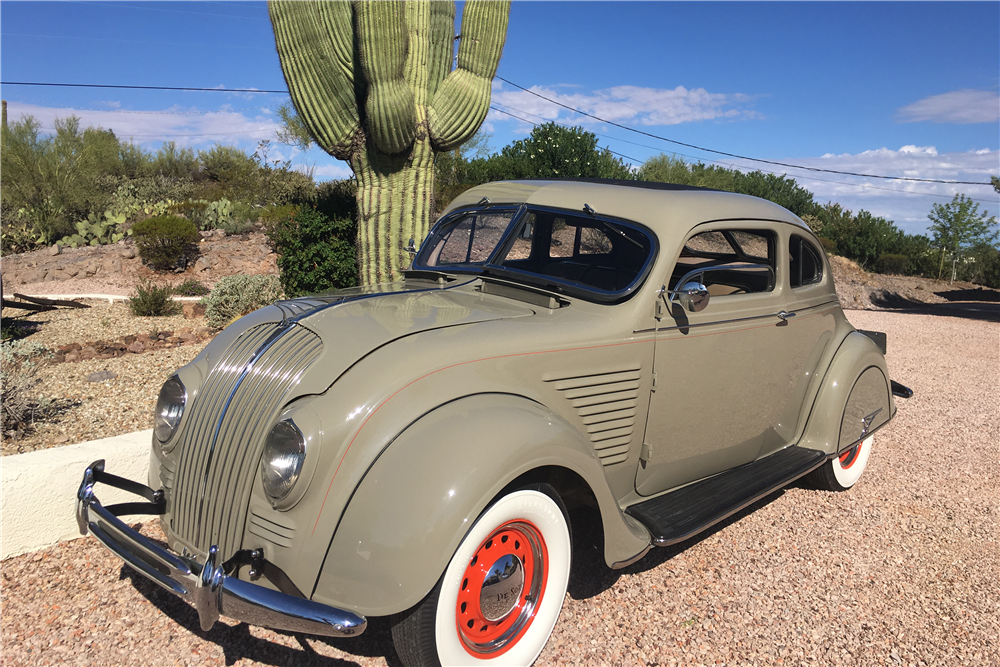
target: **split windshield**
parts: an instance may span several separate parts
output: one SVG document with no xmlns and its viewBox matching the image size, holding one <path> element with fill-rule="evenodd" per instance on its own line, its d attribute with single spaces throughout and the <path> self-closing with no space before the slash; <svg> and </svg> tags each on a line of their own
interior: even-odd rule
<svg viewBox="0 0 1000 667">
<path fill-rule="evenodd" d="M 595 301 L 618 301 L 624 299 L 638 288 L 648 271 L 655 253 L 655 242 L 650 231 L 633 223 L 562 211 L 521 206 L 517 208 L 493 207 L 455 212 L 436 225 L 415 259 L 412 269 L 476 274 L 501 278 Z"/>
</svg>

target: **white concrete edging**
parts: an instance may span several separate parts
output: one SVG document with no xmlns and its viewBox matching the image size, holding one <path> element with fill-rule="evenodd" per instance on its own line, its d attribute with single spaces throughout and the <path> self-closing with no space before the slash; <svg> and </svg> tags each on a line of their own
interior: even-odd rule
<svg viewBox="0 0 1000 667">
<path fill-rule="evenodd" d="M 76 299 L 99 300 L 106 300 L 110 303 L 117 301 L 126 301 L 133 297 L 126 296 L 103 294 L 41 294 L 37 295 L 31 294 L 24 294 L 24 296 L 39 298 L 58 300 L 72 300 Z M 205 297 L 197 297 L 177 296 L 175 295 L 170 297 L 173 301 L 190 302 L 196 302 Z M 13 294 L 6 294 L 2 297 L 10 301 L 15 298 Z"/>
<path fill-rule="evenodd" d="M 145 484 L 147 480 L 152 434 L 152 429 L 104 439 L 15 455 L 0 457 L 0 560 L 38 550 L 64 540 L 81 537 L 75 516 L 76 496 L 84 470 L 89 464 L 99 459 L 105 459 L 107 472 Z M 141 501 L 139 497 L 101 484 L 97 494 L 102 504 Z"/>
</svg>

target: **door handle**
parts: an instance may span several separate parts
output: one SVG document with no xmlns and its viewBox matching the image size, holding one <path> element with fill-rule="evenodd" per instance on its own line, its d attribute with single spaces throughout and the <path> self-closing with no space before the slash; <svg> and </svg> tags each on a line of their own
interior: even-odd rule
<svg viewBox="0 0 1000 667">
<path fill-rule="evenodd" d="M 788 312 L 783 310 L 777 313 L 776 312 L 776 316 L 783 321 L 786 321 L 791 318 L 796 316 L 796 312 Z"/>
</svg>

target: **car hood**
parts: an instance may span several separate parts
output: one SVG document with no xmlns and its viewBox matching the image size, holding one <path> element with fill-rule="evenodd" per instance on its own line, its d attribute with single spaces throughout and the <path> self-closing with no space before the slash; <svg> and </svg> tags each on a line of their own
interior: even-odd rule
<svg viewBox="0 0 1000 667">
<path fill-rule="evenodd" d="M 311 372 L 302 372 L 296 386 L 286 398 L 324 392 L 347 370 L 358 361 L 379 348 L 400 338 L 436 329 L 532 315 L 535 311 L 526 305 L 504 299 L 483 295 L 470 287 L 474 280 L 458 282 L 448 286 L 439 286 L 423 281 L 412 281 L 344 290 L 280 302 L 252 313 L 227 328 L 203 351 L 203 360 L 211 370 L 227 358 L 228 351 L 256 331 L 261 344 L 255 357 L 267 355 L 267 342 L 287 331 L 303 328 L 318 336 L 322 344 L 319 354 L 308 365 Z M 274 329 L 274 334 L 261 335 L 268 329 Z"/>
</svg>

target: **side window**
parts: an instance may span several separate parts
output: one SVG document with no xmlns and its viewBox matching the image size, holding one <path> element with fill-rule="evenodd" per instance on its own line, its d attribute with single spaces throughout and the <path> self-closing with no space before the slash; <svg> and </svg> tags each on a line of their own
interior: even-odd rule
<svg viewBox="0 0 1000 667">
<path fill-rule="evenodd" d="M 818 251 L 803 237 L 793 234 L 790 239 L 789 250 L 789 269 L 790 287 L 795 288 L 818 283 L 822 278 L 822 264 Z"/>
<path fill-rule="evenodd" d="M 685 244 L 671 277 L 671 289 L 677 289 L 682 285 L 692 281 L 703 283 L 713 296 L 767 292 L 773 291 L 775 283 L 775 236 L 767 231 L 734 229 L 702 232 L 691 237 Z"/>
</svg>

